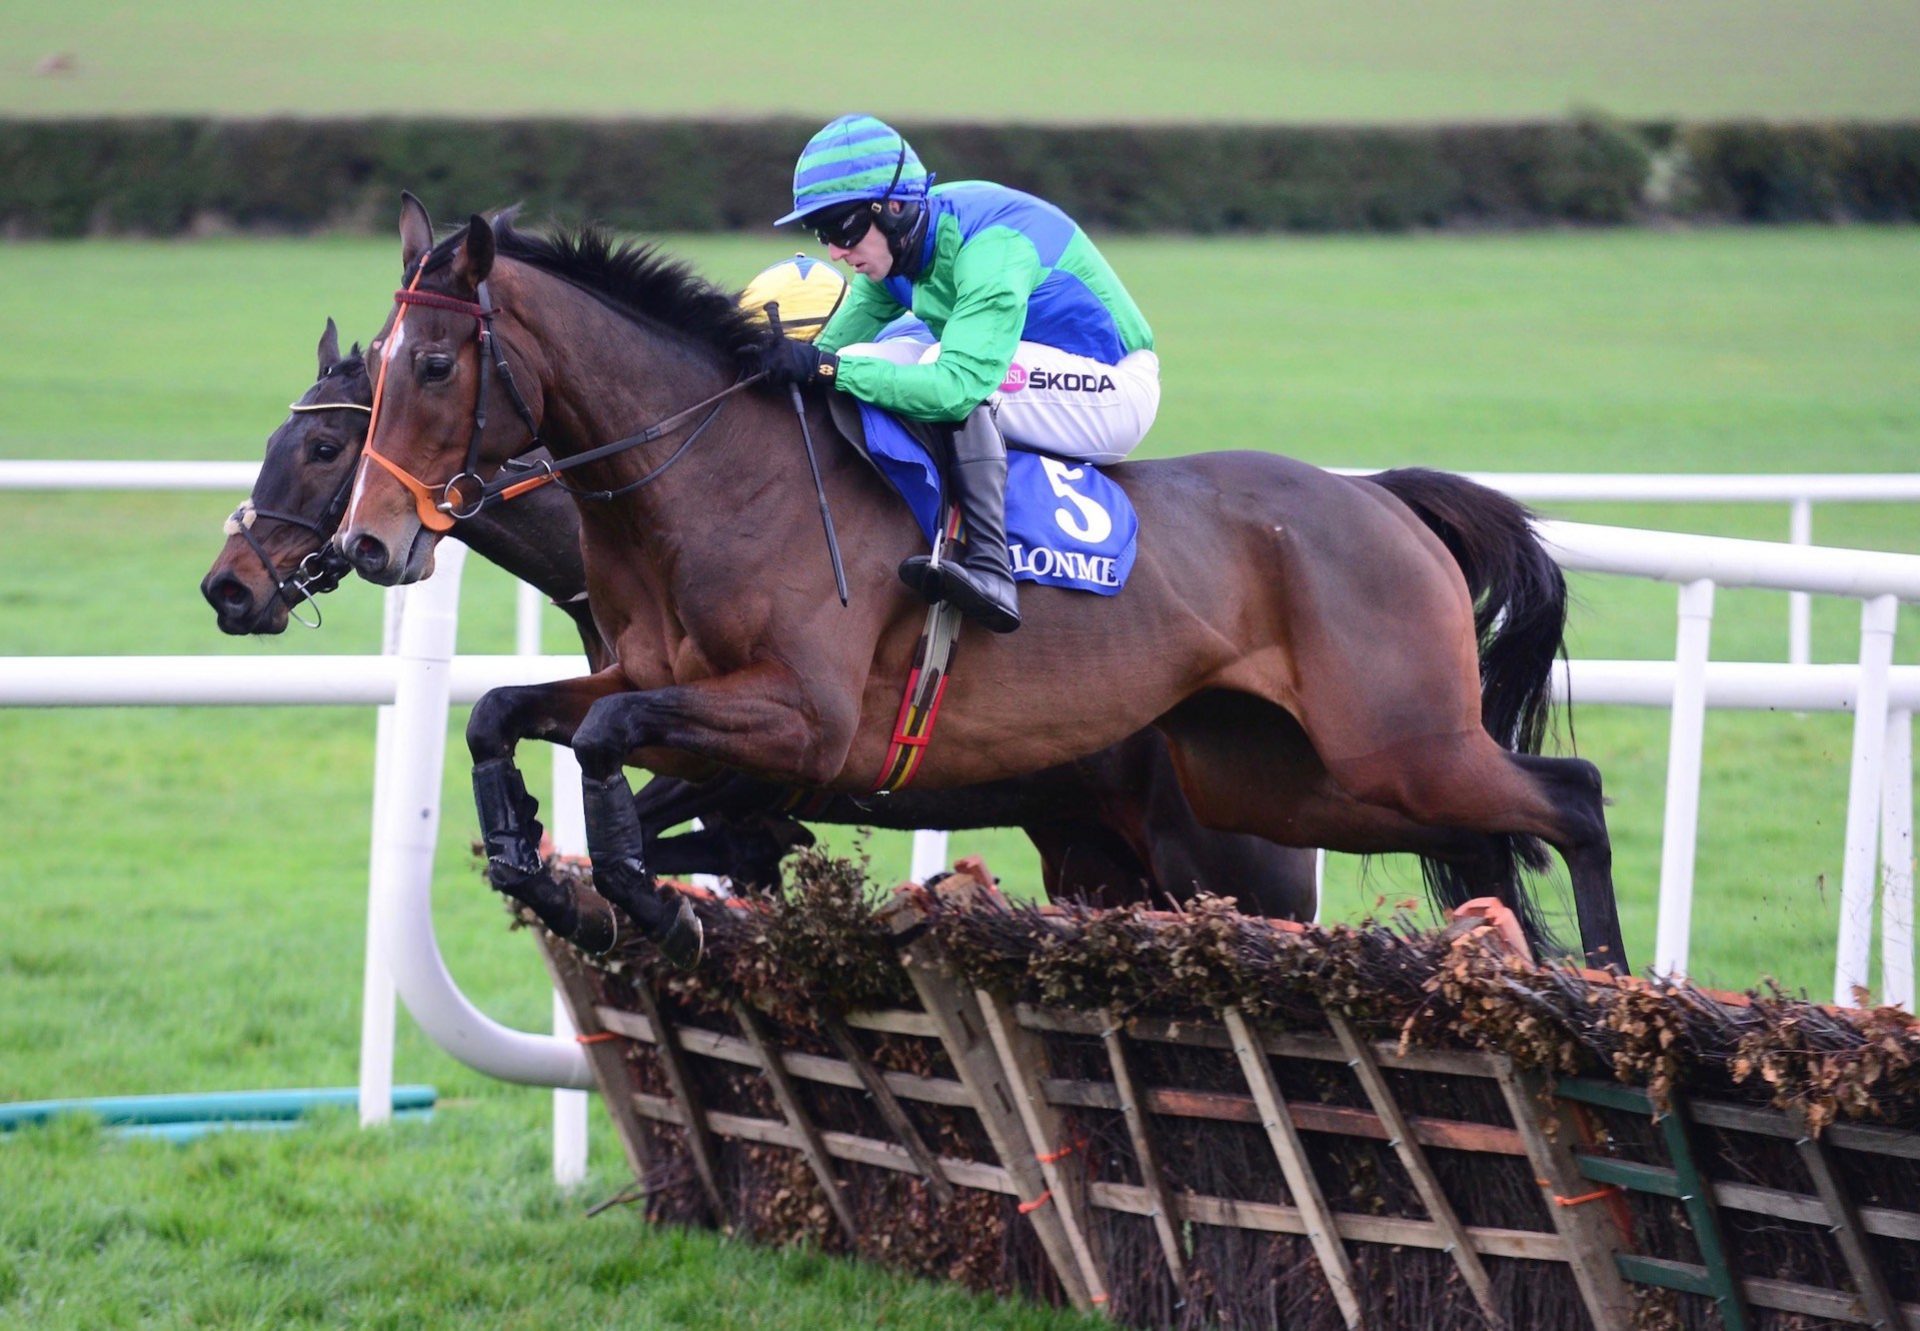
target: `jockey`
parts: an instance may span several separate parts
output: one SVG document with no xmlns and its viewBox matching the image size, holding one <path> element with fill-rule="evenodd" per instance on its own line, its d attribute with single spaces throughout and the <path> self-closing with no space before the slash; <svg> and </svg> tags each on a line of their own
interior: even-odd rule
<svg viewBox="0 0 1920 1331">
<path fill-rule="evenodd" d="M 967 535 L 964 557 L 935 566 L 927 555 L 910 558 L 900 568 L 901 579 L 930 602 L 948 600 L 995 632 L 1012 632 L 1020 623 L 1005 537 L 1006 440 L 1078 462 L 1107 463 L 1123 460 L 1148 432 L 1159 406 L 1159 372 L 1151 330 L 1114 271 L 1071 218 L 1041 199 L 994 183 L 960 182 L 936 185 L 902 135 L 872 116 L 847 114 L 812 137 L 795 166 L 793 210 L 775 224 L 800 221 L 856 273 L 846 299 L 815 340 L 776 343 L 764 366 L 775 383 L 825 382 L 859 399 L 916 420 L 957 423 L 945 464 Z M 873 341 L 882 329 L 909 310 L 925 321 L 938 342 Z"/>
</svg>

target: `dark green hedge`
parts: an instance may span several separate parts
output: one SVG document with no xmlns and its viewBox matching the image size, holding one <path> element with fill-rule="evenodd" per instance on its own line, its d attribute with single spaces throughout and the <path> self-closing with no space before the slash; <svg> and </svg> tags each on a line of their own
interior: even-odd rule
<svg viewBox="0 0 1920 1331">
<path fill-rule="evenodd" d="M 1699 211 L 1712 216 L 1750 222 L 1841 221 L 1911 222 L 1920 219 L 1920 124 L 1839 124 L 1792 126 L 1742 123 L 1686 127 L 1676 140 L 1687 163 Z"/>
<path fill-rule="evenodd" d="M 1095 230 L 1310 231 L 1618 223 L 1666 217 L 1767 222 L 1920 219 L 1920 125 L 1626 125 L 1595 118 L 1541 124 L 1414 127 L 1017 127 L 943 124 L 904 125 L 923 158 L 946 179 L 991 178 L 1050 197 Z M 815 125 L 809 121 L 697 122 L 106 119 L 85 121 L 0 121 L 0 228 L 10 235 L 171 234 L 206 226 L 275 231 L 386 229 L 400 188 L 411 188 L 445 217 L 524 200 L 532 211 L 646 230 L 760 228 L 783 210 L 792 159 Z"/>
</svg>

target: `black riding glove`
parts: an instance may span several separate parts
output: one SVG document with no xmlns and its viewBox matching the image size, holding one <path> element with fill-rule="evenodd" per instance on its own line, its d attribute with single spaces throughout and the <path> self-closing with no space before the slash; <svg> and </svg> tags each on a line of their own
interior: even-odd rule
<svg viewBox="0 0 1920 1331">
<path fill-rule="evenodd" d="M 834 353 L 824 351 L 809 342 L 783 337 L 768 345 L 760 354 L 760 369 L 774 385 L 788 384 L 804 386 L 817 380 L 831 382 L 835 377 L 839 361 Z"/>
</svg>

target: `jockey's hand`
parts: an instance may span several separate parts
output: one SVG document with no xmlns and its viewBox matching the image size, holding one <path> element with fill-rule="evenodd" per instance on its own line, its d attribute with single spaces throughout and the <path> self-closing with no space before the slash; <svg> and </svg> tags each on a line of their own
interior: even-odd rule
<svg viewBox="0 0 1920 1331">
<path fill-rule="evenodd" d="M 787 384 L 804 386 L 817 380 L 832 381 L 837 371 L 838 357 L 833 353 L 823 351 L 810 342 L 784 337 L 771 343 L 760 353 L 759 368 L 773 385 Z"/>
</svg>

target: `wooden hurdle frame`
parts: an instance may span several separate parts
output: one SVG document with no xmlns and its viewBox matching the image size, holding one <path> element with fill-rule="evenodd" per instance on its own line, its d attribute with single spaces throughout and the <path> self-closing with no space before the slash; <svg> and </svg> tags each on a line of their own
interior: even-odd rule
<svg viewBox="0 0 1920 1331">
<path fill-rule="evenodd" d="M 840 1162 L 916 1175 L 943 1205 L 964 1189 L 1015 1198 L 1068 1302 L 1085 1311 L 1109 1310 L 1120 1280 L 1101 1248 L 1097 1214 L 1115 1212 L 1150 1219 L 1167 1279 L 1185 1296 L 1191 1228 L 1202 1225 L 1301 1237 L 1311 1246 L 1325 1294 L 1346 1327 L 1370 1326 L 1352 1255 L 1376 1244 L 1446 1254 L 1462 1293 L 1492 1327 L 1511 1324 L 1487 1263 L 1515 1257 L 1565 1268 L 1595 1329 L 1628 1328 L 1664 1290 L 1708 1300 L 1729 1331 L 1749 1327 L 1758 1308 L 1869 1326 L 1920 1328 L 1920 1303 L 1896 1300 L 1879 1254 L 1882 1243 L 1920 1244 L 1920 1213 L 1857 1203 L 1838 1158 L 1920 1161 L 1920 1133 L 1837 1123 L 1815 1138 L 1803 1120 L 1773 1109 L 1675 1096 L 1659 1111 L 1644 1089 L 1583 1078 L 1552 1083 L 1499 1054 L 1463 1049 L 1406 1049 L 1366 1038 L 1341 1011 L 1327 1007 L 1327 1033 L 1267 1030 L 1231 1008 L 1212 1021 L 1172 1020 L 1029 1006 L 967 983 L 926 928 L 925 895 L 902 892 L 884 915 L 920 1009 L 852 1013 L 818 1020 L 839 1057 L 783 1048 L 766 1018 L 736 1003 L 737 1034 L 669 1018 L 642 974 L 625 975 L 640 1001 L 626 1007 L 606 1001 L 606 975 L 548 936 L 542 940 L 637 1178 L 650 1176 L 644 1123 L 680 1128 L 701 1192 L 718 1224 L 730 1219 L 719 1158 L 734 1142 L 782 1147 L 801 1156 L 851 1245 L 862 1223 L 843 1195 Z M 1288 1196 L 1256 1201 L 1184 1191 L 1170 1182 L 1155 1135 L 1175 1119 L 1255 1125 L 1267 1136 Z M 1823 1228 L 1844 1258 L 1847 1286 L 1824 1287 L 1740 1270 L 1721 1234 L 1730 1212 Z M 1367 1214 L 1336 1205 L 1314 1178 L 1314 1143 L 1331 1136 L 1383 1142 L 1413 1185 L 1427 1217 Z M 1465 1224 L 1430 1154 L 1434 1150 L 1522 1161 L 1539 1188 L 1536 1229 Z M 1791 1143 L 1813 1184 L 1806 1192 L 1759 1187 L 1718 1172 L 1695 1141 L 1701 1130 Z M 1392 1085 L 1399 1072 L 1469 1078 L 1496 1091 L 1506 1122 L 1442 1118 L 1408 1110 Z M 1150 1085 L 1134 1065 L 1155 1044 L 1230 1053 L 1245 1077 L 1243 1093 Z M 1062 1116 L 1087 1108 L 1122 1116 L 1139 1184 L 1094 1179 Z M 689 1067 L 697 1059 L 757 1070 L 770 1087 L 778 1118 L 722 1112 L 701 1105 Z M 939 1155 L 913 1123 L 913 1104 L 971 1111 L 993 1147 L 990 1160 Z M 809 1083 L 866 1094 L 889 1128 L 888 1138 L 821 1129 L 806 1108 Z M 1651 1197 L 1679 1205 L 1698 1246 L 1699 1262 L 1641 1248 L 1630 1203 Z M 861 1050 L 855 1031 L 937 1044 L 953 1077 L 884 1070 Z M 1303 1064 L 1355 1078 L 1367 1108 L 1288 1097 L 1275 1070 Z M 1046 1045 L 1055 1036 L 1097 1041 L 1107 1054 L 1107 1079 L 1056 1076 Z M 1633 1160 L 1607 1150 L 1598 1124 L 1606 1116 L 1645 1124 L 1665 1158 Z M 642 1090 L 634 1059 L 655 1058 L 670 1093 Z"/>
</svg>

